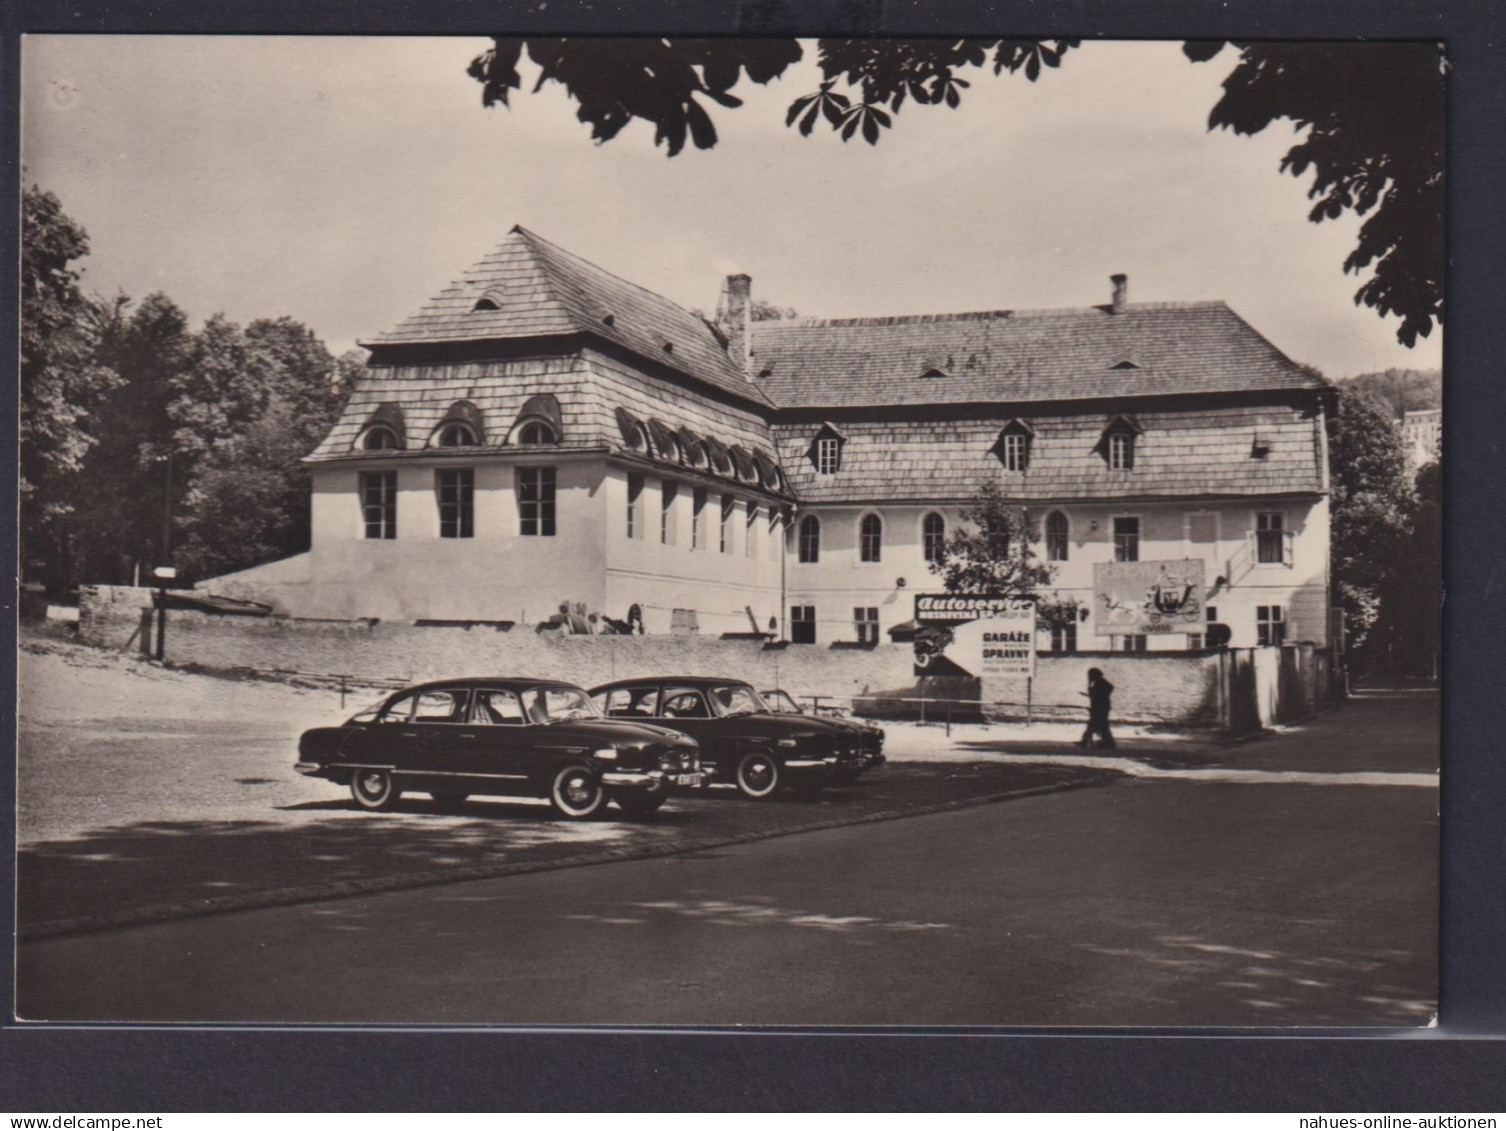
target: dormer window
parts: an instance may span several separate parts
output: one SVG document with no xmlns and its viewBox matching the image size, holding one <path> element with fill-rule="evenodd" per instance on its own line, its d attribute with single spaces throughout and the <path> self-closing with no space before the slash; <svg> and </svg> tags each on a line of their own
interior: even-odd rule
<svg viewBox="0 0 1506 1131">
<path fill-rule="evenodd" d="M 1110 470 L 1119 471 L 1132 470 L 1135 464 L 1137 439 L 1142 430 L 1135 418 L 1125 416 L 1116 416 L 1109 421 L 1098 447 Z"/>
<path fill-rule="evenodd" d="M 557 443 L 557 439 L 551 427 L 546 423 L 537 420 L 524 423 L 518 433 L 517 443 L 521 445 L 545 445 Z"/>
<path fill-rule="evenodd" d="M 385 425 L 376 425 L 366 430 L 361 445 L 365 450 L 396 450 L 401 449 L 402 445 L 393 429 Z"/>
<path fill-rule="evenodd" d="M 430 447 L 450 448 L 478 446 L 484 442 L 485 431 L 483 418 L 479 409 L 471 402 L 463 400 L 452 404 L 431 435 Z"/>
<path fill-rule="evenodd" d="M 1134 434 L 1127 431 L 1116 431 L 1110 433 L 1107 438 L 1108 463 L 1111 470 L 1129 470 L 1133 468 L 1134 460 Z"/>
<path fill-rule="evenodd" d="M 1133 370 L 1141 367 L 1135 362 L 1128 359 L 1123 359 L 1110 366 L 1110 370 Z"/>
<path fill-rule="evenodd" d="M 441 426 L 436 438 L 436 447 L 458 447 L 473 446 L 477 445 L 477 439 L 468 425 L 461 423 L 452 423 Z"/>
<path fill-rule="evenodd" d="M 818 474 L 827 475 L 835 474 L 840 470 L 845 439 L 842 433 L 829 423 L 824 423 L 816 435 L 809 450 L 808 455 Z"/>
<path fill-rule="evenodd" d="M 472 312 L 482 312 L 497 311 L 499 308 L 498 304 L 492 299 L 488 297 L 482 297 L 473 305 Z"/>
<path fill-rule="evenodd" d="M 1028 424 L 1020 420 L 1013 420 L 1008 423 L 1000 433 L 993 452 L 1005 470 L 1013 472 L 1023 472 L 1028 468 L 1033 431 Z"/>
</svg>

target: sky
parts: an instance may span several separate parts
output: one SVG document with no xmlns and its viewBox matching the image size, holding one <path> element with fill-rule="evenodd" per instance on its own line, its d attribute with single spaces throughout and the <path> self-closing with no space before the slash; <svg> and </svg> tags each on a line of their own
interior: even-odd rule
<svg viewBox="0 0 1506 1131">
<path fill-rule="evenodd" d="M 1314 226 L 1306 218 L 1308 181 L 1277 172 L 1294 133 L 1282 122 L 1251 138 L 1205 128 L 1233 53 L 1193 65 L 1175 43 L 1087 43 L 1036 82 L 976 72 L 960 110 L 907 105 L 875 148 L 820 128 L 808 139 L 783 124 L 789 102 L 819 85 L 811 44 L 802 63 L 765 88 L 744 81 L 737 111 L 710 106 L 721 140 L 715 149 L 667 157 L 642 122 L 597 145 L 559 85 L 488 111 L 465 67 L 489 42 L 481 38 L 113 36 L 26 36 L 23 47 L 23 155 L 26 182 L 50 190 L 91 236 L 83 286 L 99 294 L 165 292 L 198 323 L 219 312 L 238 322 L 288 315 L 311 327 L 336 354 L 399 323 L 521 225 L 617 274 L 690 307 L 714 310 L 723 275 L 750 273 L 755 295 L 814 317 L 852 317 L 1089 305 L 1109 301 L 1111 273 L 1128 274 L 1130 301 L 1224 300 L 1287 354 L 1336 378 L 1381 368 L 1441 366 L 1440 331 L 1410 351 L 1395 341 L 1396 323 L 1352 302 L 1363 277 L 1341 273 L 1360 222 L 1351 216 Z"/>
</svg>

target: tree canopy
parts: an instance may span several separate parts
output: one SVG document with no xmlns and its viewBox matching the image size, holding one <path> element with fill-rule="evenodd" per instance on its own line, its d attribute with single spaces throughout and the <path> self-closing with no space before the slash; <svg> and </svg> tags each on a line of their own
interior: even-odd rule
<svg viewBox="0 0 1506 1131">
<path fill-rule="evenodd" d="M 1439 48 L 1425 43 L 1190 42 L 1183 49 L 1193 63 L 1233 58 L 1220 98 L 1209 112 L 1208 127 L 1255 135 L 1277 121 L 1290 121 L 1300 136 L 1281 161 L 1280 171 L 1300 177 L 1312 172 L 1310 220 L 1316 223 L 1350 214 L 1366 218 L 1342 271 L 1368 275 L 1354 301 L 1400 319 L 1397 338 L 1409 347 L 1443 321 L 1443 75 Z M 709 150 L 720 140 L 706 102 L 728 111 L 743 104 L 733 90 L 743 79 L 765 85 L 803 58 L 804 47 L 795 39 L 689 39 L 497 38 L 467 71 L 481 86 L 484 106 L 505 105 L 522 86 L 524 54 L 538 69 L 532 91 L 557 82 L 578 105 L 577 115 L 598 142 L 611 141 L 635 118 L 654 126 L 654 141 L 674 157 L 687 145 Z M 820 39 L 814 45 L 823 82 L 790 104 L 785 123 L 807 137 L 821 123 L 848 139 L 877 144 L 907 105 L 959 108 L 974 76 L 1011 74 L 1035 82 L 1081 45 L 1079 39 L 868 40 Z"/>
<path fill-rule="evenodd" d="M 1055 568 L 1039 559 L 1034 550 L 1039 531 L 1026 510 L 1005 500 L 997 484 L 985 481 L 961 516 L 963 521 L 946 540 L 937 558 L 928 563 L 930 570 L 940 576 L 948 592 L 1005 597 L 1031 598 L 1051 583 Z"/>
<path fill-rule="evenodd" d="M 87 236 L 51 194 L 32 188 L 25 199 L 22 458 L 27 485 L 21 521 L 25 573 L 59 592 L 79 582 L 129 583 L 139 566 L 172 562 L 191 580 L 303 550 L 308 541 L 309 475 L 299 462 L 330 426 L 363 358 L 356 353 L 336 361 L 310 329 L 289 318 L 253 320 L 245 329 L 216 314 L 195 332 L 185 312 L 164 294 L 154 293 L 135 304 L 129 297 L 89 298 L 79 290 L 76 262 L 88 254 Z"/>
</svg>

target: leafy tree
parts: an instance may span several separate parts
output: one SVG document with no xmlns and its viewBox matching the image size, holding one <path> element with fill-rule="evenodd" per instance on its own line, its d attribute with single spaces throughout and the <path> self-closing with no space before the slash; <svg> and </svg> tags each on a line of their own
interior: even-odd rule
<svg viewBox="0 0 1506 1131">
<path fill-rule="evenodd" d="M 87 232 L 64 213 L 57 197 L 33 186 L 23 195 L 21 297 L 22 305 L 19 420 L 22 559 L 27 576 L 38 576 L 56 588 L 67 569 L 68 543 L 65 517 L 72 512 L 79 472 L 98 435 L 89 416 L 108 391 L 119 383 L 119 377 L 96 357 L 103 311 L 81 293 L 74 263 L 89 252 Z"/>
<path fill-rule="evenodd" d="M 750 310 L 750 317 L 753 322 L 784 320 L 798 318 L 800 313 L 793 307 L 781 306 L 760 298 L 754 298 L 751 303 Z"/>
<path fill-rule="evenodd" d="M 1442 399 L 1442 372 L 1437 369 L 1422 370 L 1399 368 L 1389 368 L 1383 371 L 1360 374 L 1337 382 L 1345 392 L 1362 391 L 1373 393 L 1386 401 L 1394 416 L 1399 418 L 1408 411 L 1440 408 Z"/>
<path fill-rule="evenodd" d="M 1345 611 L 1352 648 L 1363 651 L 1371 632 L 1382 617 L 1382 588 L 1396 561 L 1407 552 L 1408 522 L 1413 503 L 1400 430 L 1385 401 L 1364 391 L 1343 395 L 1330 442 L 1331 494 L 1331 563 L 1333 596 L 1337 606 Z"/>
<path fill-rule="evenodd" d="M 1313 171 L 1311 219 L 1314 223 L 1351 213 L 1367 218 L 1342 268 L 1347 274 L 1374 270 L 1356 293 L 1356 302 L 1401 318 L 1397 339 L 1409 347 L 1443 321 L 1443 83 L 1439 50 L 1427 43 L 1324 43 L 1236 42 L 1222 95 L 1209 114 L 1209 126 L 1251 135 L 1285 119 L 1302 135 L 1283 157 L 1280 170 L 1299 177 Z M 719 137 L 702 99 L 730 109 L 742 104 L 731 90 L 744 78 L 767 84 L 803 57 L 802 45 L 794 39 L 580 39 L 494 37 L 493 46 L 471 62 L 468 73 L 481 84 L 483 105 L 508 105 L 511 93 L 523 87 L 519 65 L 525 52 L 539 70 L 533 91 L 553 82 L 563 86 L 599 143 L 611 140 L 634 118 L 653 124 L 655 143 L 676 156 L 688 139 L 699 149 L 715 147 Z M 821 40 L 815 46 L 824 82 L 789 106 L 785 122 L 807 136 L 823 121 L 845 141 L 858 137 L 875 145 L 906 105 L 959 107 L 976 72 L 1022 74 L 1033 83 L 1080 44 L 1076 39 Z M 1188 59 L 1204 63 L 1222 53 L 1225 43 L 1194 41 L 1183 45 Z"/>
<path fill-rule="evenodd" d="M 1034 597 L 1038 590 L 1051 584 L 1055 568 L 1041 561 L 1033 551 L 1040 532 L 1027 511 L 1006 501 L 995 483 L 984 483 L 961 516 L 963 520 L 946 541 L 938 558 L 928 564 L 932 572 L 940 576 L 948 592 L 1004 597 Z"/>
</svg>

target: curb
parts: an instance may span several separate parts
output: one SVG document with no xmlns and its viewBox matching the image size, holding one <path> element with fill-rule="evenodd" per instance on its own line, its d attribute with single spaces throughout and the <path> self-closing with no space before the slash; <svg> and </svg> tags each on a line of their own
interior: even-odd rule
<svg viewBox="0 0 1506 1131">
<path fill-rule="evenodd" d="M 237 895 L 153 905 L 105 914 L 46 921 L 16 928 L 15 939 L 21 943 L 117 930 L 221 914 L 288 906 L 625 861 L 668 857 L 709 849 L 788 836 L 951 811 L 1103 784 L 1122 775 L 1115 770 L 1086 769 L 1087 777 L 1011 791 L 817 821 L 793 827 L 698 838 L 669 845 L 641 845 L 628 848 L 608 849 L 539 861 L 466 866 L 268 890 Z"/>
</svg>

